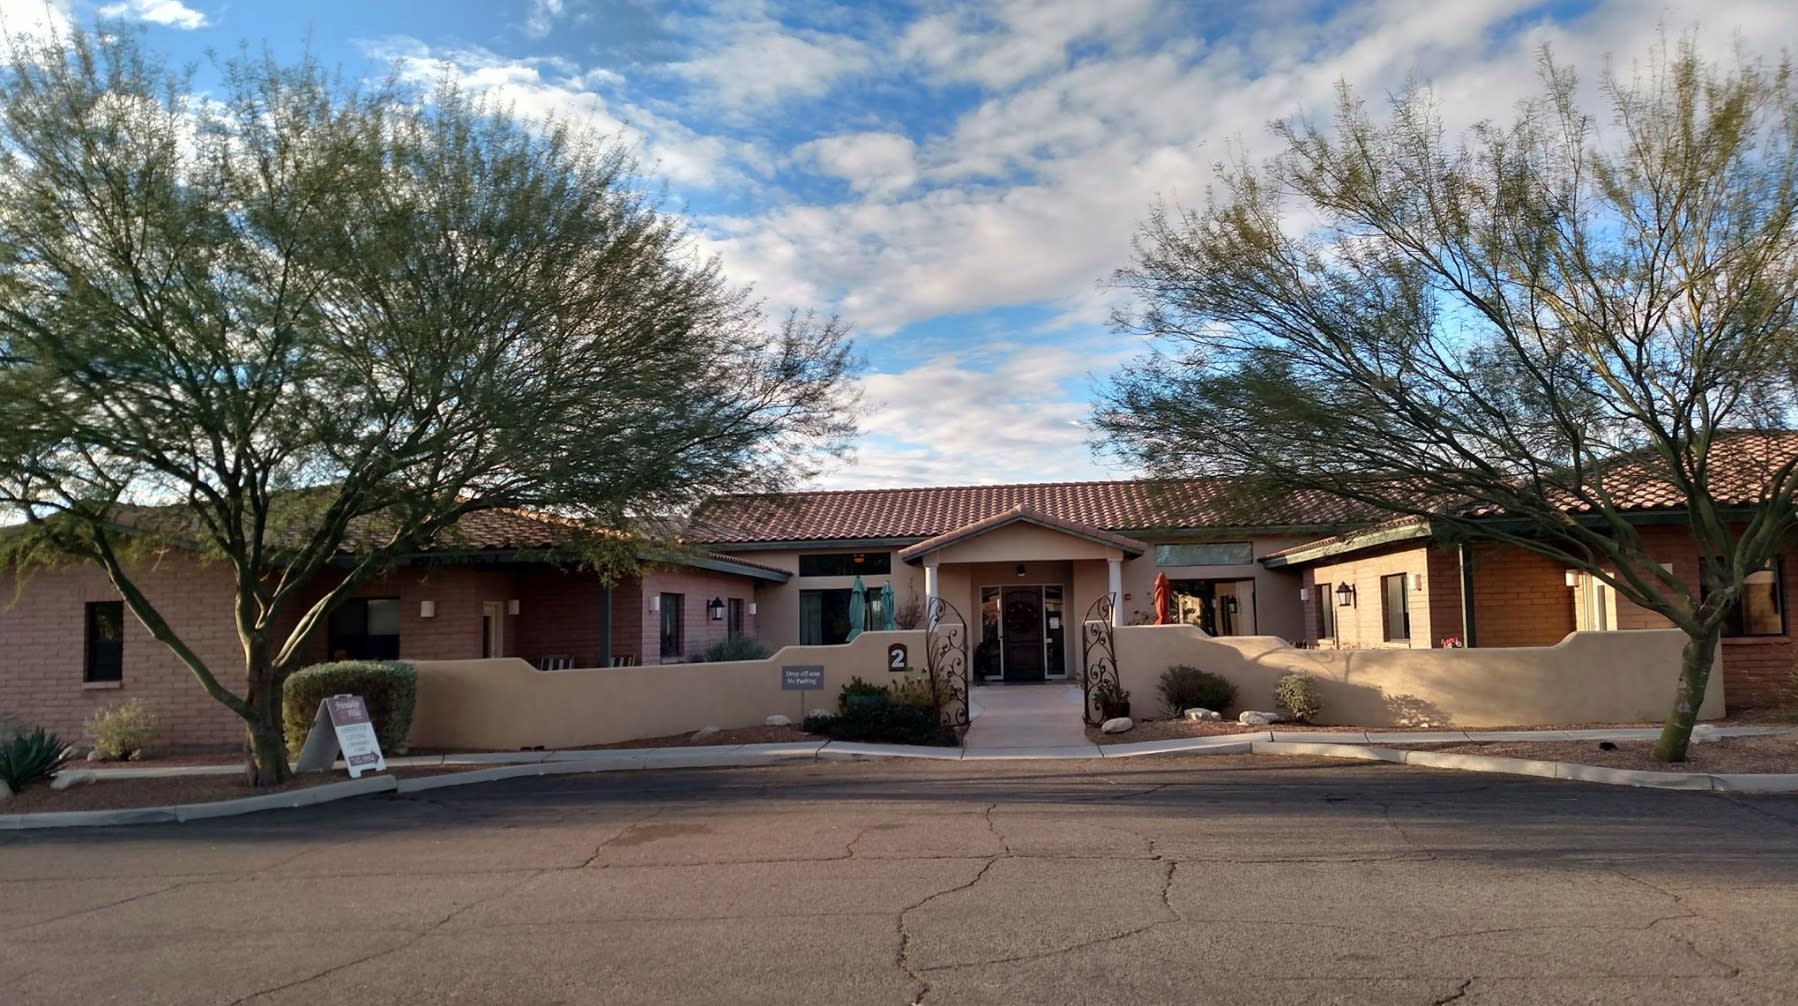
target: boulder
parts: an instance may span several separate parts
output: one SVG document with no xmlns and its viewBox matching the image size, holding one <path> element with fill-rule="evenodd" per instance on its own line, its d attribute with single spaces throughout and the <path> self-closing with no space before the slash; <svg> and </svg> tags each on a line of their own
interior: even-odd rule
<svg viewBox="0 0 1798 1006">
<path fill-rule="evenodd" d="M 1259 726 L 1266 726 L 1285 721 L 1285 717 L 1276 712 L 1258 711 L 1243 711 L 1239 716 L 1239 722 L 1246 725 Z"/>
<path fill-rule="evenodd" d="M 816 708 L 808 712 L 808 717 L 819 718 L 829 718 L 835 715 L 833 711 L 822 708 Z"/>
<path fill-rule="evenodd" d="M 721 728 L 711 725 L 707 725 L 693 732 L 690 739 L 703 739 L 721 733 Z"/>
<path fill-rule="evenodd" d="M 96 748 L 90 750 L 86 756 L 86 760 L 91 763 L 101 762 L 106 760 L 99 750 Z"/>
<path fill-rule="evenodd" d="M 1103 734 L 1120 734 L 1128 731 L 1134 727 L 1133 720 L 1128 717 L 1117 717 L 1106 721 L 1100 726 Z"/>
<path fill-rule="evenodd" d="M 1183 711 L 1184 720 L 1191 722 L 1212 721 L 1221 721 L 1221 712 L 1202 708 L 1188 708 Z"/>
<path fill-rule="evenodd" d="M 769 715 L 765 720 L 765 725 L 770 726 L 790 726 L 792 722 L 789 717 L 779 714 Z"/>
<path fill-rule="evenodd" d="M 75 786 L 93 783 L 98 777 L 94 771 L 82 769 L 65 769 L 54 776 L 51 782 L 51 789 L 59 791 L 66 790 Z"/>
</svg>

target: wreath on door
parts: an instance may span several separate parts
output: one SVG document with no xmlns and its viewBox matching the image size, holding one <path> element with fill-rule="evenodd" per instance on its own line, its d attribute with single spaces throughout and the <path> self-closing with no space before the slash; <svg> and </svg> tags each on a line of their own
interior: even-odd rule
<svg viewBox="0 0 1798 1006">
<path fill-rule="evenodd" d="M 1008 633 L 1027 633 L 1035 627 L 1040 617 L 1037 607 L 1029 602 L 1012 602 L 1006 609 L 1006 629 Z"/>
</svg>

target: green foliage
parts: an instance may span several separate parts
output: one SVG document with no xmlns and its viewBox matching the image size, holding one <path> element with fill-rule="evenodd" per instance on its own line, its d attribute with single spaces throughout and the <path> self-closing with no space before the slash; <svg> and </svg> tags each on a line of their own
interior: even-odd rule
<svg viewBox="0 0 1798 1006">
<path fill-rule="evenodd" d="M 1315 678 L 1307 674 L 1293 672 L 1285 675 L 1277 682 L 1274 692 L 1276 704 L 1296 721 L 1309 722 L 1322 711 L 1322 702 L 1318 692 Z"/>
<path fill-rule="evenodd" d="M 838 706 L 839 713 L 847 714 L 853 710 L 873 707 L 887 704 L 891 696 L 886 687 L 864 681 L 858 675 L 840 688 Z"/>
<path fill-rule="evenodd" d="M 1128 702 L 1130 698 L 1130 693 L 1114 682 L 1108 680 L 1100 682 L 1093 688 L 1092 695 L 1098 702 L 1106 704 L 1117 704 Z"/>
<path fill-rule="evenodd" d="M 1187 708 L 1199 707 L 1216 711 L 1221 713 L 1234 703 L 1237 689 L 1233 683 L 1218 675 L 1187 665 L 1169 667 L 1160 678 L 1159 689 L 1167 716 L 1178 717 Z"/>
<path fill-rule="evenodd" d="M 73 759 L 73 750 L 61 741 L 58 736 L 39 727 L 28 734 L 21 731 L 12 735 L 10 739 L 0 743 L 0 778 L 16 793 L 32 783 L 49 780 Z"/>
<path fill-rule="evenodd" d="M 17 559 L 101 561 L 134 613 L 257 738 L 257 781 L 281 782 L 279 725 L 270 718 L 282 676 L 336 604 L 425 544 L 454 549 L 462 517 L 517 507 L 553 513 L 572 540 L 555 557 L 616 572 L 640 553 L 617 529 L 635 514 L 682 511 L 716 493 L 782 489 L 850 447 L 858 414 L 854 356 L 844 324 L 798 311 L 774 319 L 695 247 L 687 220 L 663 207 L 626 146 L 570 122 L 531 121 L 444 83 L 426 94 L 403 81 L 354 88 L 315 60 L 282 65 L 250 46 L 202 88 L 130 32 L 71 32 L 51 39 L 9 39 L 0 63 L 0 525 L 36 516 L 41 535 L 0 541 Z M 213 667 L 135 584 L 124 544 L 171 542 L 229 562 L 238 596 L 217 613 L 248 612 L 244 667 Z"/>
<path fill-rule="evenodd" d="M 719 662 L 761 660 L 769 656 L 769 649 L 757 640 L 749 637 L 737 637 L 720 641 L 705 649 L 700 657 L 700 662 Z"/>
<path fill-rule="evenodd" d="M 310 666 L 289 676 L 284 685 L 283 703 L 284 733 L 289 755 L 296 755 L 303 744 L 321 701 L 336 694 L 354 694 L 363 697 L 383 752 L 393 754 L 403 753 L 414 713 L 417 685 L 417 672 L 410 664 L 394 661 L 341 661 Z"/>
<path fill-rule="evenodd" d="M 823 717 L 807 717 L 802 725 L 805 731 L 838 740 L 945 746 L 954 746 L 960 743 L 955 731 L 944 725 L 935 713 L 915 706 L 882 701 L 878 704 L 847 709 L 842 715 Z"/>
<path fill-rule="evenodd" d="M 101 760 L 135 759 L 141 757 L 153 742 L 158 724 L 157 715 L 139 700 L 132 699 L 124 703 L 95 711 L 84 723 L 84 733 Z"/>
</svg>

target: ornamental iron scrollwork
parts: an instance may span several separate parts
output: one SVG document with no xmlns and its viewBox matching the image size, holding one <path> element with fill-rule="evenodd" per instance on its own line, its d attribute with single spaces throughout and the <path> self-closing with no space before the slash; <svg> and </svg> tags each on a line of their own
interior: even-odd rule
<svg viewBox="0 0 1798 1006">
<path fill-rule="evenodd" d="M 1108 592 L 1100 596 L 1089 608 L 1082 624 L 1083 654 L 1082 684 L 1084 689 L 1083 721 L 1091 727 L 1102 724 L 1101 695 L 1121 695 L 1123 691 L 1117 663 L 1112 624 L 1116 599 Z"/>
<path fill-rule="evenodd" d="M 946 725 L 960 732 L 970 726 L 969 703 L 970 671 L 967 650 L 968 629 L 960 611 L 939 596 L 928 599 L 925 612 L 927 631 L 926 664 L 933 708 L 937 709 Z"/>
</svg>

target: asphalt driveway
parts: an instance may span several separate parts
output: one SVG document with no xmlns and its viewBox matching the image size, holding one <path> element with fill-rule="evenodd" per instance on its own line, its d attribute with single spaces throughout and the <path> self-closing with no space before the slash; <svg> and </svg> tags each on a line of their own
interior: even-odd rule
<svg viewBox="0 0 1798 1006">
<path fill-rule="evenodd" d="M 560 777 L 360 801 L 215 823 L 0 837 L 0 1001 L 23 1003 L 979 1003 L 1479 1003 L 1679 1001 L 1789 1003 L 1798 998 L 1798 799 L 1749 799 L 1444 773 L 1377 764 L 1206 757 L 1098 763 L 846 763 Z"/>
</svg>

